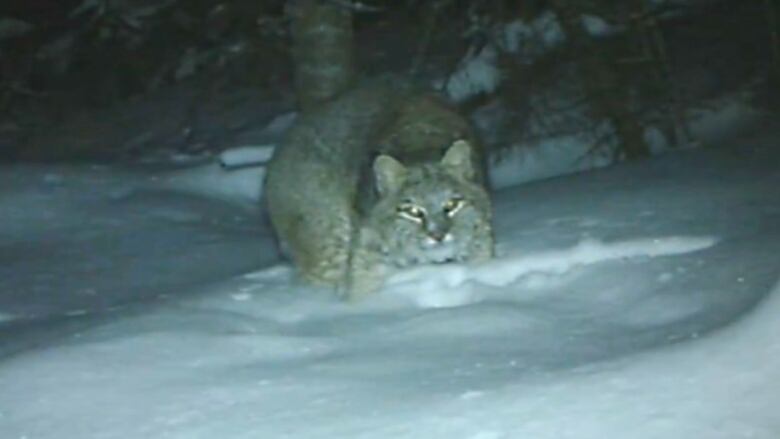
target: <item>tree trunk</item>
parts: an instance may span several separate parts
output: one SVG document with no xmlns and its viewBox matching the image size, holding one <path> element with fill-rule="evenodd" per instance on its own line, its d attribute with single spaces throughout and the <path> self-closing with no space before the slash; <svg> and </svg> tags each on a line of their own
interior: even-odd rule
<svg viewBox="0 0 780 439">
<path fill-rule="evenodd" d="M 291 0 L 288 11 L 291 19 L 295 84 L 299 108 L 306 112 L 337 96 L 351 85 L 355 77 L 353 41 L 352 12 L 349 8 L 339 6 L 334 3 L 317 0 Z"/>
<path fill-rule="evenodd" d="M 780 10 L 776 0 L 765 0 L 768 20 L 770 53 L 771 53 L 770 68 L 768 76 L 768 92 L 770 105 L 775 109 L 780 109 Z"/>
<path fill-rule="evenodd" d="M 645 157 L 649 155 L 649 149 L 644 139 L 643 130 L 630 108 L 628 91 L 608 54 L 598 48 L 581 23 L 582 12 L 576 0 L 550 0 L 570 46 L 577 55 L 576 61 L 591 108 L 597 118 L 605 118 L 612 123 L 620 143 L 620 150 L 630 159 Z"/>
</svg>

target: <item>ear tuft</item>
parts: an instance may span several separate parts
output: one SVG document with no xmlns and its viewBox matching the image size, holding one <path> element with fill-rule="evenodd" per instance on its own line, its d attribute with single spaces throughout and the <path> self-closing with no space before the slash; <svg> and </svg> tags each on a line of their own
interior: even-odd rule
<svg viewBox="0 0 780 439">
<path fill-rule="evenodd" d="M 404 165 L 395 159 L 387 155 L 380 155 L 374 160 L 373 169 L 375 175 L 377 188 L 380 196 L 384 196 L 398 190 L 403 185 L 408 171 Z"/>
<path fill-rule="evenodd" d="M 475 171 L 473 162 L 471 158 L 472 150 L 472 146 L 465 140 L 460 139 L 454 142 L 447 150 L 441 161 L 441 163 L 450 173 L 459 178 L 466 180 L 473 180 L 475 177 Z"/>
</svg>

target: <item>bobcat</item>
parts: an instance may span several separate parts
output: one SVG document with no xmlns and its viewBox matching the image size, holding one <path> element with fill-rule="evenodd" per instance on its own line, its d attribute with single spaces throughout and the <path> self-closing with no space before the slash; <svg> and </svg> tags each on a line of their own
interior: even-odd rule
<svg viewBox="0 0 780 439">
<path fill-rule="evenodd" d="M 316 284 L 334 286 L 346 299 L 355 299 L 381 287 L 385 278 L 396 269 L 416 264 L 480 261 L 492 257 L 491 203 L 485 187 L 482 154 L 467 122 L 436 98 L 385 80 L 359 87 L 301 117 L 269 163 L 266 184 L 266 198 L 272 224 L 281 242 L 306 280 Z"/>
</svg>

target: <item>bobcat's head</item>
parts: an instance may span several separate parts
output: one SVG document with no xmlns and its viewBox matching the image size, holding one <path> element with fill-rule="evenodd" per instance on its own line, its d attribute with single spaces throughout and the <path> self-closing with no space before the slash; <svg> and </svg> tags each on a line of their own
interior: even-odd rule
<svg viewBox="0 0 780 439">
<path fill-rule="evenodd" d="M 376 158 L 373 167 L 379 199 L 369 214 L 371 224 L 381 241 L 382 251 L 389 262 L 399 266 L 421 263 L 440 263 L 472 260 L 476 248 L 483 248 L 491 243 L 479 242 L 490 234 L 491 208 L 489 198 L 478 176 L 479 171 L 470 146 L 467 142 L 459 140 L 452 145 L 439 162 L 406 166 L 389 156 L 381 155 Z"/>
</svg>

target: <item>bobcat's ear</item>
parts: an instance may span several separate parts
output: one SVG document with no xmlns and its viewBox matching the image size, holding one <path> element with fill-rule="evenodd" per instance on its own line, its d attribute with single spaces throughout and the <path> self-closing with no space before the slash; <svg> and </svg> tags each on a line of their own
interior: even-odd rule
<svg viewBox="0 0 780 439">
<path fill-rule="evenodd" d="M 375 160 L 373 166 L 378 191 L 381 197 L 398 190 L 404 182 L 406 177 L 407 171 L 406 167 L 402 163 L 387 155 L 379 155 Z"/>
<path fill-rule="evenodd" d="M 473 180 L 475 177 L 475 171 L 473 161 L 471 160 L 472 148 L 470 144 L 464 140 L 457 140 L 449 147 L 442 159 L 441 163 L 450 173 L 459 178 L 466 180 Z"/>
</svg>

